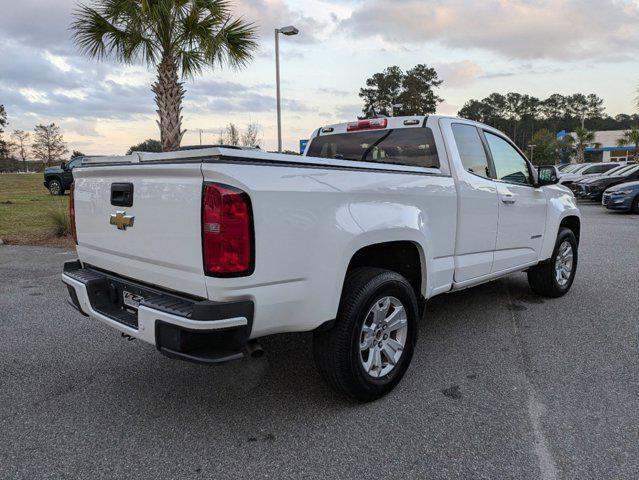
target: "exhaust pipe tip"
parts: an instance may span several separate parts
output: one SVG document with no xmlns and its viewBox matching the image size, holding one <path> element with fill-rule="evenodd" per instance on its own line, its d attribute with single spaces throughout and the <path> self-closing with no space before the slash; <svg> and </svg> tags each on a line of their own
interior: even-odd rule
<svg viewBox="0 0 639 480">
<path fill-rule="evenodd" d="M 257 341 L 253 340 L 254 341 L 250 341 L 247 345 L 247 351 L 248 355 L 252 358 L 261 358 L 264 354 L 264 350 L 262 346 Z"/>
</svg>

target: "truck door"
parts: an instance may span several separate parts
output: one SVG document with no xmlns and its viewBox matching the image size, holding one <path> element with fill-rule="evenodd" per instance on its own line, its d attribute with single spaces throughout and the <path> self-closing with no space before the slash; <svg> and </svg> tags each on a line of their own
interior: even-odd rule
<svg viewBox="0 0 639 480">
<path fill-rule="evenodd" d="M 495 182 L 490 178 L 492 173 L 488 155 L 479 130 L 475 125 L 452 119 L 441 119 L 440 124 L 444 133 L 447 148 L 450 153 L 453 173 L 456 178 L 456 185 L 458 197 L 457 231 L 455 245 L 455 268 L 454 279 L 456 284 L 489 274 L 491 270 L 496 241 L 498 224 L 498 199 Z"/>
<path fill-rule="evenodd" d="M 545 194 L 541 188 L 535 188 L 530 164 L 520 152 L 504 137 L 485 130 L 483 133 L 490 152 L 495 171 L 495 177 L 499 201 L 499 225 L 492 272 L 497 272 L 529 264 L 538 260 L 545 230 L 547 202 Z"/>
</svg>

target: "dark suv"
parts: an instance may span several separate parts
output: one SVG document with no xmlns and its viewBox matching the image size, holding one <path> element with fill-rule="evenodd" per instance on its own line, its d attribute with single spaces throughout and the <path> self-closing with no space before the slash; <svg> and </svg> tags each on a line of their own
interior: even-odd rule
<svg viewBox="0 0 639 480">
<path fill-rule="evenodd" d="M 620 173 L 609 176 L 603 176 L 600 178 L 595 179 L 591 182 L 584 184 L 585 198 L 601 201 L 604 191 L 609 188 L 616 185 L 632 181 L 639 180 L 639 165 L 633 165 L 626 169 L 618 172 Z"/>
<path fill-rule="evenodd" d="M 63 162 L 60 166 L 48 167 L 44 170 L 44 186 L 49 190 L 52 195 L 63 195 L 70 187 L 73 180 L 72 169 L 79 165 L 80 165 L 84 157 L 76 157 L 67 163 Z"/>
</svg>

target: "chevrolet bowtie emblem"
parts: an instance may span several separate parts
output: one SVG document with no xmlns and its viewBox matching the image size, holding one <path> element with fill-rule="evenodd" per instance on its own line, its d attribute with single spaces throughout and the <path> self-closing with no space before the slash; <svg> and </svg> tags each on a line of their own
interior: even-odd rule
<svg viewBox="0 0 639 480">
<path fill-rule="evenodd" d="M 135 217 L 133 216 L 126 215 L 126 211 L 116 211 L 116 213 L 110 215 L 110 225 L 116 225 L 119 230 L 126 230 L 127 227 L 133 227 Z"/>
</svg>

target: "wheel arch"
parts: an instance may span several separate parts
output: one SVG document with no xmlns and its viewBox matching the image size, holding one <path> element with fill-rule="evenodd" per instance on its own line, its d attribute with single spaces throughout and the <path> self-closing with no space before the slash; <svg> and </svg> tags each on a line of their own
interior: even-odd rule
<svg viewBox="0 0 639 480">
<path fill-rule="evenodd" d="M 579 245 L 581 229 L 581 221 L 578 215 L 569 215 L 564 217 L 563 217 L 559 225 L 559 228 L 567 228 L 572 231 L 575 236 L 578 245 Z"/>
<path fill-rule="evenodd" d="M 365 266 L 381 268 L 393 271 L 405 277 L 411 285 L 418 299 L 424 296 L 426 289 L 426 258 L 424 250 L 421 244 L 412 240 L 391 240 L 382 242 L 372 243 L 362 246 L 353 253 L 344 272 L 344 280 L 350 271 L 356 268 Z M 340 295 L 343 288 L 343 281 L 340 290 Z"/>
</svg>

